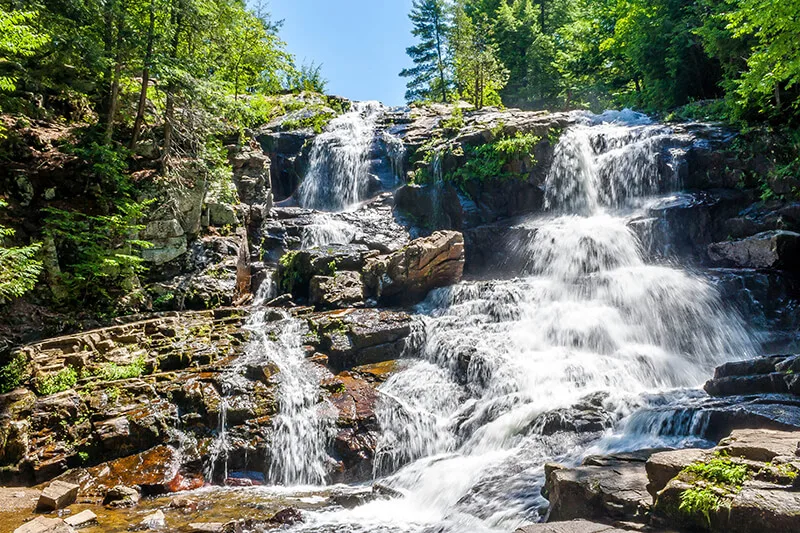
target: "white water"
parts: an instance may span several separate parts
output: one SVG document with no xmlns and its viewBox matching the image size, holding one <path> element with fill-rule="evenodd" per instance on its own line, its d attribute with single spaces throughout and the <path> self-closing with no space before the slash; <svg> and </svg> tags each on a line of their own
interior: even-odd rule
<svg viewBox="0 0 800 533">
<path fill-rule="evenodd" d="M 401 492 L 405 497 L 372 502 L 352 510 L 332 510 L 308 515 L 303 531 L 505 532 L 540 518 L 546 503 L 539 494 L 546 461 L 576 462 L 587 453 L 689 443 L 702 421 L 693 415 L 655 407 L 688 401 L 719 362 L 751 356 L 754 349 L 740 321 L 724 309 L 714 289 L 703 279 L 674 266 L 647 264 L 636 236 L 627 226 L 632 210 L 648 196 L 677 188 L 676 173 L 658 156 L 671 132 L 641 115 L 627 112 L 584 117 L 584 122 L 563 133 L 547 183 L 546 200 L 550 214 L 528 222 L 536 234 L 522 251 L 528 260 L 524 278 L 508 281 L 468 282 L 434 292 L 419 309 L 426 319 L 420 358 L 383 385 L 378 417 L 383 430 L 375 470 L 383 483 Z M 544 432 L 542 414 L 576 405 L 592 393 L 618 429 L 599 433 Z"/>
<path fill-rule="evenodd" d="M 326 474 L 328 457 L 326 450 L 335 422 L 331 409 L 319 403 L 319 374 L 316 366 L 306 361 L 302 343 L 304 333 L 303 322 L 285 312 L 278 321 L 267 314 L 278 312 L 264 307 L 264 302 L 274 295 L 274 284 L 265 281 L 260 288 L 251 313 L 244 327 L 251 337 L 242 355 L 226 368 L 222 381 L 223 395 L 217 436 L 213 443 L 206 478 L 228 480 L 230 452 L 234 447 L 227 426 L 227 414 L 233 402 L 252 400 L 252 394 L 247 394 L 247 389 L 253 382 L 244 375 L 249 368 L 272 368 L 273 378 L 278 381 L 278 413 L 272 417 L 272 436 L 269 450 L 270 466 L 265 478 L 273 485 L 305 485 L 323 483 Z"/>
<path fill-rule="evenodd" d="M 369 176 L 369 166 L 368 155 L 374 140 L 376 123 L 385 108 L 378 102 L 354 102 L 350 111 L 332 120 L 324 132 L 315 138 L 310 155 L 309 169 L 296 194 L 299 204 L 303 207 L 332 211 L 339 211 L 355 204 L 364 199 Z"/>
</svg>

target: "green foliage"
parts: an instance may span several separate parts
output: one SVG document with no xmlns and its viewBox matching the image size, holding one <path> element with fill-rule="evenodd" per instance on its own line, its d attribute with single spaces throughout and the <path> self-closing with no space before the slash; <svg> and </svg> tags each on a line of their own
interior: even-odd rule
<svg viewBox="0 0 800 533">
<path fill-rule="evenodd" d="M 487 14 L 477 12 L 470 15 L 463 5 L 457 5 L 452 39 L 454 51 L 454 61 L 457 87 L 461 97 L 471 103 L 475 109 L 480 109 L 486 105 L 502 105 L 499 92 L 506 86 L 509 78 L 509 72 L 498 57 L 498 48 L 492 37 L 492 31 Z"/>
<path fill-rule="evenodd" d="M 12 11 L 0 10 L 0 66 L 14 65 L 18 70 L 20 66 L 17 61 L 24 58 L 33 56 L 35 52 L 48 42 L 48 37 L 35 28 L 31 23 L 35 22 L 38 14 L 32 11 Z M 19 77 L 13 73 L 8 74 L 0 74 L 0 92 L 14 92 Z"/>
<path fill-rule="evenodd" d="M 4 394 L 13 390 L 25 381 L 29 377 L 28 370 L 29 370 L 27 358 L 21 353 L 18 352 L 12 356 L 11 360 L 0 369 L 0 394 Z"/>
<path fill-rule="evenodd" d="M 46 396 L 67 390 L 75 386 L 78 379 L 78 374 L 73 367 L 68 366 L 54 374 L 49 374 L 37 377 L 34 381 L 34 387 L 37 393 L 42 396 Z"/>
<path fill-rule="evenodd" d="M 413 25 L 412 34 L 418 39 L 419 43 L 406 49 L 407 53 L 416 66 L 406 69 L 399 73 L 401 77 L 409 78 L 407 85 L 406 100 L 410 102 L 419 101 L 430 101 L 449 102 L 452 89 L 452 65 L 449 35 L 452 29 L 452 23 L 445 0 L 414 0 L 409 17 Z"/>
<path fill-rule="evenodd" d="M 507 170 L 507 165 L 513 160 L 527 156 L 531 158 L 534 164 L 533 151 L 536 146 L 542 139 L 532 134 L 523 134 L 519 133 L 512 137 L 498 139 L 494 142 L 464 149 L 466 160 L 465 164 L 445 176 L 445 180 L 462 185 L 471 180 L 478 181 L 503 180 L 519 178 L 520 176 Z"/>
<path fill-rule="evenodd" d="M 685 467 L 683 471 L 694 475 L 707 481 L 715 483 L 736 486 L 741 486 L 749 477 L 747 466 L 743 464 L 736 463 L 726 458 L 718 457 L 705 462 L 694 463 Z"/>
<path fill-rule="evenodd" d="M 87 165 L 87 171 L 84 175 L 88 183 L 94 184 L 99 194 L 109 197 L 131 193 L 132 185 L 127 173 L 130 154 L 124 147 L 113 145 L 102 144 L 93 141 L 83 145 L 65 145 L 63 150 L 80 158 Z"/>
<path fill-rule="evenodd" d="M 290 90 L 296 92 L 306 91 L 309 92 L 324 93 L 328 82 L 323 76 L 321 70 L 321 65 L 313 63 L 301 65 L 299 69 L 293 69 L 288 72 L 285 86 Z"/>
<path fill-rule="evenodd" d="M 137 274 L 145 270 L 140 251 L 153 245 L 135 237 L 144 227 L 138 223 L 151 201 L 141 203 L 130 202 L 118 204 L 115 215 L 90 215 L 75 211 L 67 211 L 54 208 L 46 208 L 45 232 L 55 240 L 62 263 L 62 281 L 75 301 L 87 304 L 108 304 L 113 298 L 113 293 L 132 290 Z"/>
<path fill-rule="evenodd" d="M 325 109 L 317 106 L 309 106 L 308 110 L 310 113 L 306 116 L 296 119 L 290 119 L 283 122 L 281 126 L 284 130 L 311 129 L 317 134 L 321 133 L 325 127 L 336 115 Z"/>
<path fill-rule="evenodd" d="M 114 363 L 106 363 L 100 368 L 96 375 L 101 381 L 114 381 L 134 378 L 142 376 L 146 371 L 145 358 L 140 356 L 132 363 L 128 365 L 117 365 Z"/>
<path fill-rule="evenodd" d="M 279 260 L 280 270 L 279 288 L 285 293 L 292 293 L 296 284 L 302 282 L 302 273 L 300 270 L 299 253 L 295 251 L 289 251 L 282 256 Z"/>
<path fill-rule="evenodd" d="M 5 246 L 5 240 L 14 236 L 14 230 L 0 225 L 0 304 L 19 297 L 33 289 L 42 271 L 42 263 L 35 258 L 41 246 L 40 243 L 19 247 Z M 6 207 L 6 203 L 0 200 L 0 208 Z"/>
<path fill-rule="evenodd" d="M 464 126 L 464 119 L 463 112 L 459 106 L 455 106 L 450 116 L 442 121 L 440 125 L 445 132 L 452 135 L 456 135 Z"/>
<path fill-rule="evenodd" d="M 694 487 L 684 491 L 680 496 L 679 510 L 690 516 L 698 515 L 703 516 L 708 524 L 711 525 L 711 513 L 718 511 L 723 505 L 729 505 L 729 502 L 720 497 L 711 488 L 700 488 Z"/>
</svg>

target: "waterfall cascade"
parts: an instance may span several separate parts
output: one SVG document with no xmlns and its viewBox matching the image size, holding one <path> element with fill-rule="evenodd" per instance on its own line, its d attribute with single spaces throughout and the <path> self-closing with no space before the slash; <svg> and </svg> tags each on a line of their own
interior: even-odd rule
<svg viewBox="0 0 800 533">
<path fill-rule="evenodd" d="M 507 281 L 468 282 L 436 291 L 418 308 L 425 321 L 424 341 L 417 359 L 382 385 L 378 415 L 383 435 L 378 447 L 376 474 L 382 482 L 405 496 L 388 501 L 375 501 L 352 510 L 317 513 L 305 527 L 309 531 L 429 531 L 434 524 L 437 531 L 511 531 L 524 521 L 537 520 L 546 503 L 539 494 L 545 461 L 575 461 L 590 451 L 680 445 L 697 438 L 697 422 L 683 410 L 647 410 L 697 397 L 695 390 L 720 362 L 752 355 L 753 347 L 739 319 L 724 309 L 713 287 L 704 279 L 670 264 L 648 264 L 636 234 L 627 226 L 633 213 L 653 196 L 678 188 L 677 173 L 671 166 L 681 153 L 662 153 L 672 132 L 666 127 L 650 124 L 646 116 L 624 112 L 582 117 L 582 123 L 565 131 L 556 150 L 546 189 L 547 213 L 529 221 L 534 236 L 523 251 L 529 261 L 523 278 Z M 549 412 L 564 418 L 588 409 L 601 413 L 608 420 L 605 433 L 555 432 L 546 430 Z"/>
<path fill-rule="evenodd" d="M 379 102 L 354 102 L 350 111 L 332 120 L 323 133 L 316 137 L 311 150 L 309 168 L 296 194 L 300 206 L 329 211 L 339 211 L 355 204 L 365 198 L 370 176 L 369 153 L 375 139 L 376 123 L 385 109 Z"/>
</svg>

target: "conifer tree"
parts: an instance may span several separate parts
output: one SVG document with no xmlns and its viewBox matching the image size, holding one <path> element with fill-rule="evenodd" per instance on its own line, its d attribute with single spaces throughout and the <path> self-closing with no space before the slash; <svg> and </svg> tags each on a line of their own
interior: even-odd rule
<svg viewBox="0 0 800 533">
<path fill-rule="evenodd" d="M 414 63 L 414 67 L 401 71 L 400 76 L 408 78 L 406 97 L 407 101 L 430 100 L 448 102 L 452 83 L 450 74 L 449 45 L 448 38 L 451 28 L 447 7 L 444 0 L 414 0 L 412 10 L 409 16 L 414 25 L 413 35 L 419 39 L 418 45 L 407 48 L 407 53 Z"/>
</svg>

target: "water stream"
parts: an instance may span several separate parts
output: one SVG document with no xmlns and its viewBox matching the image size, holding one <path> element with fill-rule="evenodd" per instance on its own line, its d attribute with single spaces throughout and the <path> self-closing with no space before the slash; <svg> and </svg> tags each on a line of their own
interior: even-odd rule
<svg viewBox="0 0 800 533">
<path fill-rule="evenodd" d="M 516 280 L 470 281 L 433 292 L 416 310 L 421 320 L 419 352 L 382 386 L 377 415 L 382 431 L 375 463 L 375 479 L 403 496 L 369 502 L 354 509 L 330 508 L 306 513 L 306 522 L 291 530 L 313 532 L 507 532 L 542 517 L 548 503 L 538 493 L 544 481 L 543 465 L 549 461 L 577 462 L 587 453 L 695 443 L 702 438 L 702 422 L 683 407 L 700 393 L 696 391 L 720 362 L 754 355 L 754 348 L 740 319 L 723 306 L 714 288 L 701 276 L 668 262 L 654 264 L 647 257 L 629 222 L 658 196 L 679 189 L 680 150 L 669 149 L 670 128 L 653 124 L 643 115 L 624 112 L 582 117 L 562 135 L 546 185 L 546 212 L 525 222 L 533 238 L 511 253 L 523 253 L 526 265 Z M 299 335 L 289 323 L 277 339 L 257 334 L 248 352 L 267 354 L 284 375 L 270 481 L 291 484 L 322 483 L 328 423 L 314 406 L 319 389 L 300 356 Z M 311 173 L 298 194 L 302 205 L 338 210 L 359 200 L 373 107 L 369 103 L 338 119 L 314 148 Z M 348 238 L 348 229 L 321 221 L 304 244 L 308 246 Z M 586 423 L 595 424 L 586 431 L 557 431 Z"/>
</svg>

